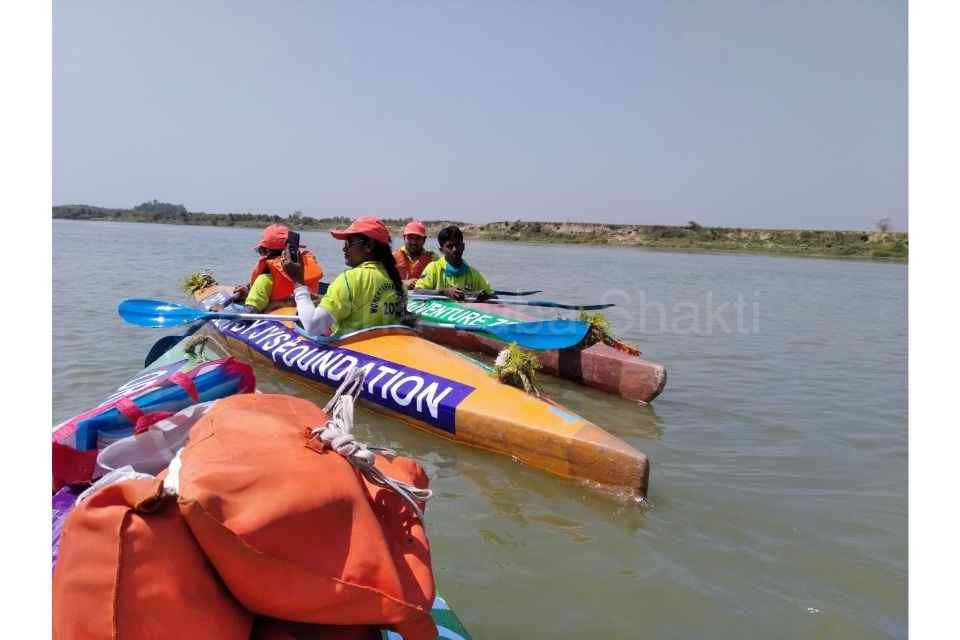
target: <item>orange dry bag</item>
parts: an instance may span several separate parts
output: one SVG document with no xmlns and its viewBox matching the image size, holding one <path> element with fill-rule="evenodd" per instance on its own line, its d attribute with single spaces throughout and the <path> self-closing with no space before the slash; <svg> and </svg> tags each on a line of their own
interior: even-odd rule
<svg viewBox="0 0 960 640">
<path fill-rule="evenodd" d="M 377 625 L 393 628 L 407 640 L 424 640 L 437 637 L 430 611 L 435 594 L 428 542 L 422 522 L 410 504 L 396 491 L 372 484 L 343 456 L 327 448 L 312 433 L 312 428 L 325 426 L 328 416 L 310 401 L 283 395 L 258 394 L 221 399 L 192 429 L 188 443 L 170 467 L 169 486 L 176 486 L 179 507 L 201 547 L 235 597 L 254 613 L 284 620 L 329 625 Z M 389 461 L 376 455 L 375 466 L 389 478 L 424 489 L 428 481 L 422 469 L 408 458 Z"/>
<path fill-rule="evenodd" d="M 115 638 L 121 640 L 178 638 L 247 639 L 254 619 L 229 593 L 218 578 L 191 534 L 173 499 L 158 497 L 161 479 L 125 481 L 103 487 L 76 505 L 66 521 L 61 540 L 60 554 L 53 577 L 53 639 Z"/>
</svg>

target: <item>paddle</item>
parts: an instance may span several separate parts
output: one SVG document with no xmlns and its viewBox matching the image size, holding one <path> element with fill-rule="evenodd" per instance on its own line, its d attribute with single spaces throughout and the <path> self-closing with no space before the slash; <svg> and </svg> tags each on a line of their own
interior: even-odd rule
<svg viewBox="0 0 960 640">
<path fill-rule="evenodd" d="M 548 320 L 542 321 L 524 322 L 484 327 L 466 325 L 422 323 L 426 326 L 444 329 L 478 332 L 491 334 L 506 342 L 515 342 L 524 347 L 537 350 L 563 349 L 577 345 L 583 340 L 589 328 L 586 322 L 570 320 Z M 166 328 L 185 324 L 202 319 L 227 318 L 238 319 L 298 320 L 298 316 L 204 311 L 168 302 L 143 299 L 129 299 L 121 302 L 118 308 L 119 315 L 129 323 L 139 326 L 155 328 Z"/>
<path fill-rule="evenodd" d="M 514 342 L 523 347 L 535 350 L 550 350 L 570 348 L 581 343 L 589 330 L 589 323 L 573 320 L 548 320 L 515 323 L 491 326 L 479 326 L 420 322 L 420 326 L 490 334 L 505 342 Z"/>
<path fill-rule="evenodd" d="M 507 304 L 565 309 L 570 310 L 599 310 L 615 306 L 614 304 L 592 305 L 570 305 L 548 301 L 500 300 L 492 299 L 482 301 L 492 304 Z M 412 293 L 408 296 L 412 299 L 431 300 L 453 300 L 443 295 L 432 295 L 436 290 L 422 290 L 431 294 L 418 294 Z M 543 292 L 539 290 L 525 291 L 507 291 L 495 290 L 494 293 L 498 295 L 519 296 L 531 295 Z M 325 294 L 330 284 L 321 281 L 319 285 L 319 295 Z M 480 302 L 476 300 L 465 300 L 459 302 Z"/>
<path fill-rule="evenodd" d="M 455 300 L 446 296 L 438 295 L 422 295 L 414 293 L 409 296 L 412 300 L 443 300 L 455 302 L 466 303 L 506 304 L 518 306 L 529 306 L 553 308 L 572 310 L 599 310 L 609 308 L 615 306 L 614 304 L 582 305 L 573 305 L 549 301 L 527 300 L 512 300 L 490 299 L 481 300 L 471 299 L 467 299 L 460 301 Z"/>
<path fill-rule="evenodd" d="M 150 367 L 149 366 L 183 339 L 191 335 L 200 328 L 199 325 L 194 325 L 186 333 L 170 335 L 161 338 L 154 343 L 147 355 L 144 362 L 144 368 Z M 236 296 L 231 295 L 224 300 L 221 304 L 224 306 L 233 302 Z"/>
<path fill-rule="evenodd" d="M 494 294 L 498 295 L 511 296 L 515 296 L 519 297 L 537 294 L 538 293 L 542 293 L 542 290 L 520 291 L 516 291 L 494 290 Z"/>
<path fill-rule="evenodd" d="M 196 309 L 168 302 L 143 299 L 129 299 L 121 302 L 118 308 L 119 315 L 129 323 L 139 326 L 155 328 L 164 328 L 182 325 L 203 319 L 229 318 L 234 319 L 253 319 L 288 320 L 297 321 L 299 316 L 283 316 L 279 315 L 223 312 L 213 312 Z"/>
</svg>

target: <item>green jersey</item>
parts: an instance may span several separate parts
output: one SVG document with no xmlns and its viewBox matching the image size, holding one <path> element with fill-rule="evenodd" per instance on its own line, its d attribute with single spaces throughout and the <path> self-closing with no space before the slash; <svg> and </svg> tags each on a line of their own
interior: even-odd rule
<svg viewBox="0 0 960 640">
<path fill-rule="evenodd" d="M 418 289 L 431 289 L 436 290 L 448 288 L 459 288 L 467 292 L 493 294 L 492 288 L 484 276 L 477 270 L 464 263 L 465 268 L 461 273 L 454 275 L 449 272 L 446 258 L 442 257 L 428 264 L 414 286 Z"/>
<path fill-rule="evenodd" d="M 259 312 L 263 312 L 269 304 L 273 285 L 273 277 L 268 273 L 262 273 L 255 279 L 250 288 L 244 304 L 256 308 Z"/>
<path fill-rule="evenodd" d="M 320 301 L 320 305 L 336 319 L 332 335 L 338 336 L 369 327 L 399 323 L 404 309 L 404 304 L 381 263 L 376 261 L 367 261 L 342 273 L 335 278 Z"/>
</svg>

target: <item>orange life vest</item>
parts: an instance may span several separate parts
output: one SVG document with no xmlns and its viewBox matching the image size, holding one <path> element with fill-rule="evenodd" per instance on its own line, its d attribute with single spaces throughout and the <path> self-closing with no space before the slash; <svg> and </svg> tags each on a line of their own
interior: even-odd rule
<svg viewBox="0 0 960 640">
<path fill-rule="evenodd" d="M 296 284 L 284 271 L 281 257 L 269 258 L 261 257 L 251 273 L 250 280 L 251 285 L 258 276 L 268 271 L 273 279 L 270 300 L 275 301 L 285 300 L 292 297 Z M 312 252 L 301 247 L 300 254 L 304 270 L 304 282 L 312 294 L 317 295 L 319 291 L 319 283 L 323 275 L 322 267 Z"/>
<path fill-rule="evenodd" d="M 122 638 L 130 640 L 147 640 L 153 638 L 203 638 L 220 639 L 249 638 L 254 616 L 236 601 L 216 574 L 195 540 L 172 497 L 162 497 L 162 478 L 124 481 L 103 487 L 75 506 L 66 521 L 61 540 L 60 556 L 54 571 L 52 589 L 53 617 L 53 638 L 60 640 L 87 638 Z"/>
<path fill-rule="evenodd" d="M 304 399 L 284 395 L 246 394 L 220 399 L 192 428 L 176 474 L 179 508 L 199 544 L 231 593 L 251 612 L 288 621 L 330 625 L 374 625 L 391 627 L 408 640 L 431 640 L 438 635 L 430 613 L 435 594 L 429 546 L 423 524 L 399 494 L 370 482 L 340 454 L 322 448 L 310 429 L 327 424 L 328 416 L 319 407 Z M 424 489 L 429 481 L 422 468 L 410 459 L 399 457 L 389 461 L 377 454 L 374 465 L 387 476 Z"/>
<path fill-rule="evenodd" d="M 397 250 L 393 253 L 401 279 L 404 280 L 415 278 L 419 278 L 427 265 L 435 259 L 435 255 L 433 252 L 424 250 L 416 261 L 411 261 L 406 252 L 402 248 Z"/>
</svg>

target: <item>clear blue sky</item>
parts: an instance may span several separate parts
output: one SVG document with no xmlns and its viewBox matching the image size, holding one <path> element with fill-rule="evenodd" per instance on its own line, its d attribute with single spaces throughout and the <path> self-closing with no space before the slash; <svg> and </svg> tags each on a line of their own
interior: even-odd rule
<svg viewBox="0 0 960 640">
<path fill-rule="evenodd" d="M 907 68 L 906 3 L 892 0 L 588 2 L 370 1 L 344 2 L 93 2 L 54 0 L 54 203 L 128 207 L 152 198 L 184 204 L 191 211 L 403 216 L 479 221 L 525 219 L 667 224 L 696 220 L 707 226 L 869 228 L 882 216 L 903 230 L 907 221 Z"/>
</svg>

